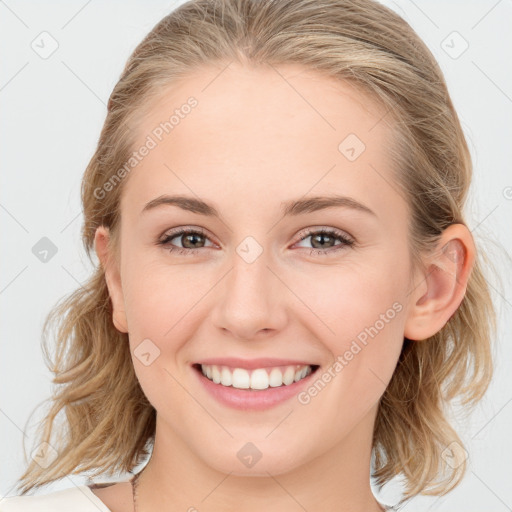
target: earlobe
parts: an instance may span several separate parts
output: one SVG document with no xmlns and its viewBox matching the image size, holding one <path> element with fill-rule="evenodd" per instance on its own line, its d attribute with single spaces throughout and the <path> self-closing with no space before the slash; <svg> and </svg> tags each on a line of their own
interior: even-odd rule
<svg viewBox="0 0 512 512">
<path fill-rule="evenodd" d="M 404 336 L 413 340 L 425 340 L 440 331 L 457 310 L 463 300 L 475 258 L 475 247 L 471 234 L 464 224 L 452 224 L 444 231 L 433 254 L 427 260 L 427 271 L 420 277 L 423 281 L 422 286 L 412 285 L 418 292 L 411 294 L 410 299 L 409 312 L 405 327 Z"/>
<path fill-rule="evenodd" d="M 123 333 L 128 333 L 122 286 L 119 269 L 117 264 L 111 253 L 109 245 L 110 236 L 109 229 L 104 226 L 99 226 L 96 231 L 95 236 L 95 250 L 105 274 L 105 278 L 112 304 L 113 310 L 113 323 L 117 330 Z"/>
</svg>

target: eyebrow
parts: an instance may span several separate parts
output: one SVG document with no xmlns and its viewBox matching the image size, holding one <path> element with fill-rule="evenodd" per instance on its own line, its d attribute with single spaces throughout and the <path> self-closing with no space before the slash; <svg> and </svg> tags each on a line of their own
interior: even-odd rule
<svg viewBox="0 0 512 512">
<path fill-rule="evenodd" d="M 297 216 L 303 214 L 310 213 L 329 208 L 338 207 L 348 208 L 366 213 L 376 217 L 377 215 L 370 208 L 354 199 L 347 196 L 337 195 L 331 195 L 327 196 L 317 196 L 301 199 L 288 201 L 280 203 L 283 216 Z M 192 197 L 177 195 L 162 195 L 146 203 L 141 213 L 142 214 L 163 205 L 172 205 L 191 212 L 206 216 L 220 218 L 220 214 L 214 206 L 202 200 Z"/>
</svg>

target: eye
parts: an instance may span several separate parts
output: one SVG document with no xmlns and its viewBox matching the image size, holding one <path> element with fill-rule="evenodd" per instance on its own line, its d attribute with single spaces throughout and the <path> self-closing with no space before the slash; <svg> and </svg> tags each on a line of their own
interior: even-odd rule
<svg viewBox="0 0 512 512">
<path fill-rule="evenodd" d="M 301 233 L 300 243 L 309 238 L 313 246 L 309 255 L 317 254 L 322 255 L 339 251 L 354 244 L 353 240 L 340 231 L 332 228 L 323 228 L 319 230 L 310 229 Z M 169 233 L 162 239 L 157 242 L 157 245 L 166 247 L 171 252 L 176 252 L 179 254 L 186 254 L 190 255 L 195 254 L 201 249 L 205 247 L 205 241 L 209 240 L 202 229 L 190 228 L 180 228 Z M 176 247 L 171 241 L 176 239 L 181 240 L 181 246 Z M 336 241 L 341 242 L 336 245 Z"/>
<path fill-rule="evenodd" d="M 167 234 L 163 239 L 158 242 L 158 245 L 166 246 L 170 252 L 177 252 L 180 254 L 195 254 L 201 247 L 201 239 L 208 239 L 201 229 L 182 228 Z M 182 247 L 175 247 L 170 242 L 175 239 L 182 239 Z"/>
<path fill-rule="evenodd" d="M 321 228 L 323 229 L 317 230 L 309 229 L 301 234 L 300 243 L 309 238 L 314 248 L 310 251 L 310 255 L 316 254 L 323 255 L 341 250 L 354 244 L 354 240 L 353 240 L 340 231 L 332 228 Z M 334 244 L 337 239 L 341 243 Z"/>
</svg>

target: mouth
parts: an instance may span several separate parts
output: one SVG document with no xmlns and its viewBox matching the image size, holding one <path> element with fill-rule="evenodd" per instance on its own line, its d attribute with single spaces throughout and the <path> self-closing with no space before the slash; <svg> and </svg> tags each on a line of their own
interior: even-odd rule
<svg viewBox="0 0 512 512">
<path fill-rule="evenodd" d="M 223 365 L 195 363 L 191 367 L 202 376 L 212 382 L 222 387 L 238 389 L 248 391 L 262 391 L 272 388 L 285 388 L 308 377 L 317 371 L 320 366 L 315 364 L 285 365 L 250 369 L 237 367 L 231 367 Z"/>
</svg>

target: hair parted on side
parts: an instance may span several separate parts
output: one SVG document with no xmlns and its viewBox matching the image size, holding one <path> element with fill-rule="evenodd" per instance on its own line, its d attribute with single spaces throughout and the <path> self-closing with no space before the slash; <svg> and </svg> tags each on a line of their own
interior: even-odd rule
<svg viewBox="0 0 512 512">
<path fill-rule="evenodd" d="M 464 209 L 472 174 L 472 163 L 466 140 L 440 68 L 430 51 L 405 20 L 390 9 L 372 0 L 193 0 L 179 6 L 157 24 L 132 53 L 110 97 L 105 121 L 95 152 L 83 176 L 81 193 L 84 215 L 82 240 L 90 259 L 97 226 L 109 227 L 115 258 L 119 258 L 118 231 L 123 180 L 107 194 L 95 194 L 126 163 L 134 149 L 134 121 L 165 88 L 203 66 L 224 65 L 234 61 L 251 65 L 296 64 L 353 85 L 385 107 L 386 119 L 396 143 L 392 151 L 396 181 L 410 208 L 410 252 L 414 265 L 421 265 L 421 255 L 431 250 L 445 228 L 454 223 L 464 223 Z M 53 308 L 44 325 L 44 356 L 54 376 L 55 390 L 36 445 L 47 441 L 58 451 L 58 458 L 46 469 L 31 460 L 18 485 L 23 494 L 68 475 L 92 470 L 94 475 L 130 471 L 150 453 L 155 432 L 156 413 L 142 391 L 133 369 L 127 335 L 116 330 L 112 320 L 112 308 L 102 266 L 95 263 L 96 269 L 89 281 Z M 444 327 L 428 340 L 414 341 L 406 339 L 394 374 L 380 402 L 373 438 L 373 475 L 379 487 L 397 475 L 405 476 L 405 500 L 419 494 L 444 494 L 460 483 L 466 470 L 466 462 L 454 469 L 445 464 L 441 453 L 452 441 L 464 445 L 446 417 L 444 405 L 456 397 L 469 408 L 482 398 L 489 385 L 493 371 L 491 340 L 496 328 L 495 311 L 483 270 L 483 254 L 478 251 L 463 301 Z M 49 354 L 47 333 L 55 325 L 56 348 L 53 360 Z M 55 418 L 62 411 L 65 415 L 64 424 L 55 426 Z"/>
</svg>

